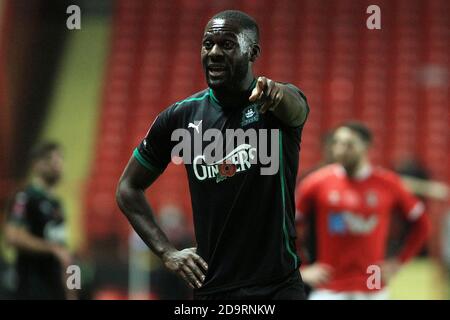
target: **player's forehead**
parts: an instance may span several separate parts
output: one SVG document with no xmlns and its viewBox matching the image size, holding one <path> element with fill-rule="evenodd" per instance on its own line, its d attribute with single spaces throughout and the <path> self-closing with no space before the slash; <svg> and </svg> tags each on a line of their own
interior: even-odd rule
<svg viewBox="0 0 450 320">
<path fill-rule="evenodd" d="M 334 141 L 338 141 L 353 142 L 357 140 L 360 140 L 358 134 L 356 133 L 352 130 L 346 127 L 339 127 L 341 128 L 337 128 L 335 132 L 333 137 L 334 139 Z"/>
<path fill-rule="evenodd" d="M 204 32 L 204 37 L 216 36 L 236 38 L 238 37 L 242 30 L 240 24 L 235 20 L 219 18 L 216 18 L 209 21 L 206 26 Z"/>
<path fill-rule="evenodd" d="M 54 150 L 47 156 L 46 160 L 47 162 L 52 163 L 56 161 L 62 161 L 64 158 L 63 154 L 61 150 Z"/>
<path fill-rule="evenodd" d="M 41 157 L 36 160 L 38 162 L 48 162 L 54 159 L 64 158 L 63 157 L 63 155 L 62 150 L 58 149 L 53 150 L 49 151 Z"/>
</svg>

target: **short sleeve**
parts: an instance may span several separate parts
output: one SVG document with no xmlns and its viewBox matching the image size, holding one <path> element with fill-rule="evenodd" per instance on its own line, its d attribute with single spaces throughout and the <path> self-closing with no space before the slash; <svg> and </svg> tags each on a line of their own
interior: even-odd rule
<svg viewBox="0 0 450 320">
<path fill-rule="evenodd" d="M 307 120 L 310 110 L 309 104 L 305 94 L 297 87 L 295 85 L 288 83 L 284 83 L 291 88 L 305 101 L 306 105 L 306 113 L 305 118 L 301 125 L 295 128 L 303 127 L 305 123 Z"/>
<path fill-rule="evenodd" d="M 170 107 L 159 114 L 153 122 L 146 135 L 141 142 L 138 147 L 134 150 L 133 155 L 139 163 L 149 170 L 159 173 L 164 171 L 171 159 L 171 139 L 172 129 L 170 123 Z"/>
<path fill-rule="evenodd" d="M 29 202 L 29 198 L 25 192 L 18 192 L 14 198 L 10 206 L 8 211 L 8 215 L 7 219 L 9 223 L 19 226 L 27 226 L 27 209 Z"/>
<path fill-rule="evenodd" d="M 396 177 L 394 181 L 394 188 L 396 192 L 396 208 L 404 215 L 406 219 L 412 221 L 416 220 L 425 212 L 425 208 L 424 204 L 409 191 L 407 189 L 399 177 Z"/>
<path fill-rule="evenodd" d="M 306 106 L 306 113 L 305 120 L 303 120 L 303 123 L 299 126 L 303 126 L 308 118 L 309 112 L 309 108 L 308 99 L 307 99 L 305 94 L 298 88 L 292 84 L 288 83 L 285 85 L 287 85 L 291 88 L 294 89 L 303 100 L 305 100 Z"/>
<path fill-rule="evenodd" d="M 282 83 L 288 86 L 296 92 L 300 95 L 298 96 L 305 100 L 306 105 L 306 109 L 307 107 L 305 118 L 301 124 L 297 126 L 289 126 L 285 124 L 280 120 L 272 113 L 267 113 L 267 118 L 269 121 L 269 127 L 279 129 L 284 133 L 288 140 L 292 140 L 298 149 L 300 147 L 301 139 L 303 128 L 307 120 L 310 110 L 307 99 L 303 92 L 298 88 L 294 85 L 289 83 Z"/>
</svg>

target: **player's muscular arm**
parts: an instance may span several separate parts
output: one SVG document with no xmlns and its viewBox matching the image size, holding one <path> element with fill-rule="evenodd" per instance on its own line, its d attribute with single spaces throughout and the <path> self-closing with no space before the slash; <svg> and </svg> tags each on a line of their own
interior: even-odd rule
<svg viewBox="0 0 450 320">
<path fill-rule="evenodd" d="M 207 268 L 207 264 L 201 257 L 196 254 L 195 248 L 191 248 L 178 251 L 169 241 L 167 237 L 157 224 L 152 211 L 144 193 L 147 188 L 156 180 L 159 175 L 150 171 L 145 168 L 132 156 L 119 182 L 116 194 L 116 198 L 119 206 L 137 233 L 154 253 L 161 258 L 167 268 L 177 273 L 188 282 L 191 287 L 200 287 L 204 279 L 204 272 Z"/>
<path fill-rule="evenodd" d="M 259 77 L 250 97 L 249 100 L 254 101 L 260 100 L 264 102 L 260 110 L 261 114 L 267 112 L 268 110 L 273 112 L 275 116 L 288 126 L 295 127 L 303 124 L 306 119 L 308 112 L 308 108 L 306 100 L 295 90 L 295 87 L 289 84 L 283 84 L 264 77 Z"/>
<path fill-rule="evenodd" d="M 158 226 L 155 221 L 153 213 L 145 197 L 144 191 L 157 179 L 158 175 L 144 168 L 133 158 L 129 162 L 119 182 L 116 194 L 117 203 L 135 230 L 143 240 L 157 256 L 161 257 L 167 252 L 176 250 L 169 242 L 165 235 Z"/>
</svg>

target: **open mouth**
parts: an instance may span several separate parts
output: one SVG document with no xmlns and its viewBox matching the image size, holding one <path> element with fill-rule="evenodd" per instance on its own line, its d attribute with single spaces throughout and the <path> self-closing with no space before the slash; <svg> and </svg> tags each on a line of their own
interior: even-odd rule
<svg viewBox="0 0 450 320">
<path fill-rule="evenodd" d="M 226 73 L 226 69 L 225 66 L 221 65 L 209 65 L 208 68 L 208 74 L 213 77 L 218 77 L 222 76 Z"/>
</svg>

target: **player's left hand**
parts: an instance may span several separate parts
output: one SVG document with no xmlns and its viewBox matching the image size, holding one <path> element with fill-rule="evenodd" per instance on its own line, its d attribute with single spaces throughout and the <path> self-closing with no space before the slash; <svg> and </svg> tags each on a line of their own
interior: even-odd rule
<svg viewBox="0 0 450 320">
<path fill-rule="evenodd" d="M 191 288 L 200 288 L 205 280 L 206 273 L 208 266 L 206 262 L 198 255 L 195 247 L 191 248 L 188 248 L 180 251 L 176 250 L 172 250 L 167 252 L 163 254 L 162 259 L 165 266 L 170 270 L 176 273 L 184 279 L 188 283 Z"/>
<path fill-rule="evenodd" d="M 268 110 L 273 111 L 279 105 L 283 98 L 284 93 L 282 85 L 268 78 L 262 76 L 258 77 L 256 85 L 251 94 L 248 101 L 254 102 L 260 100 L 264 102 L 260 110 L 261 113 L 264 113 Z"/>
<path fill-rule="evenodd" d="M 397 274 L 400 269 L 401 265 L 400 261 L 396 259 L 388 259 L 381 264 L 381 271 L 382 281 L 387 284 L 388 284 L 391 279 Z"/>
</svg>

